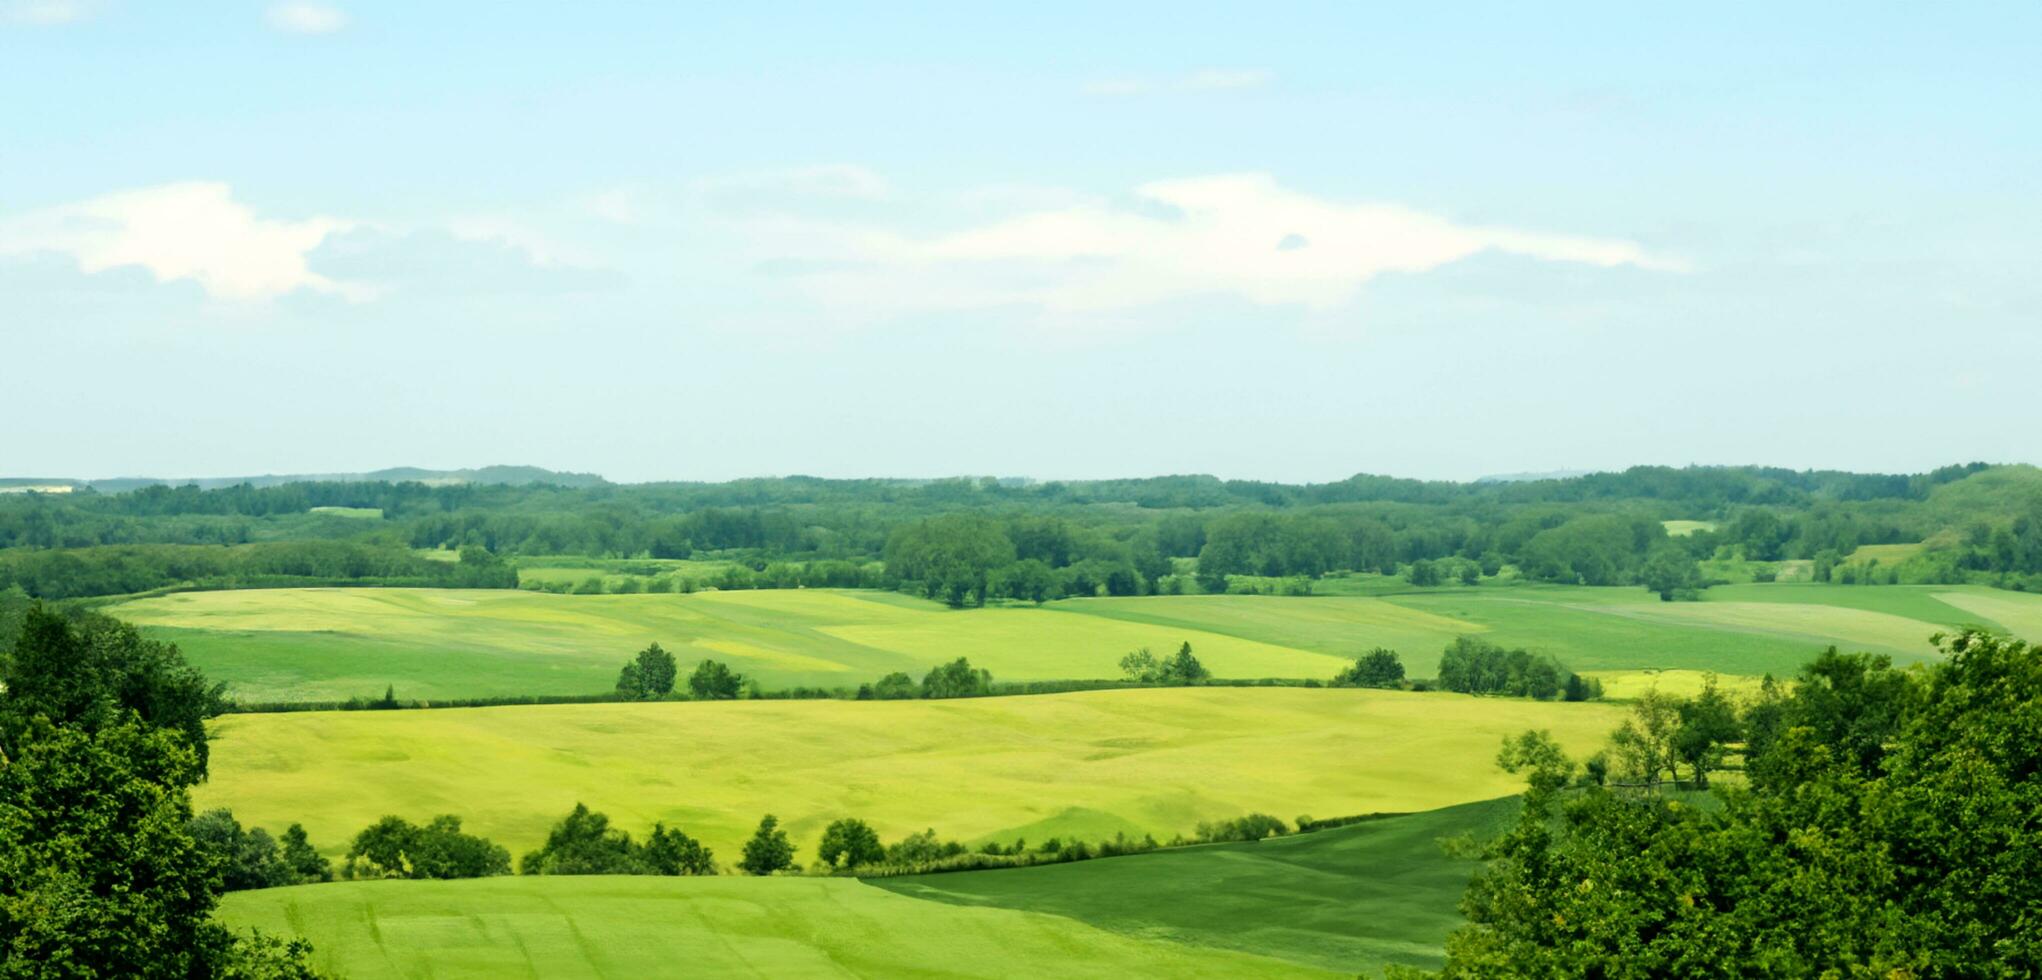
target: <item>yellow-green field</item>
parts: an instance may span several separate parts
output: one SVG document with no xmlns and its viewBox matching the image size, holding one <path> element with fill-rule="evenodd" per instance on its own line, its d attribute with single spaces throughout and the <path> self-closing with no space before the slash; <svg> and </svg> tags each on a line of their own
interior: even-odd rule
<svg viewBox="0 0 2042 980">
<path fill-rule="evenodd" d="M 355 832 L 387 813 L 418 820 L 449 812 L 518 853 L 538 844 L 551 824 L 581 801 L 640 833 L 658 819 L 687 829 L 729 862 L 762 813 L 778 814 L 808 857 L 825 823 L 849 815 L 869 820 L 888 839 L 925 828 L 962 840 L 1189 833 L 1198 822 L 1262 810 L 1282 817 L 1421 810 L 1507 795 L 1521 787 L 1492 763 L 1501 738 L 1531 728 L 1549 729 L 1570 749 L 1589 751 L 1617 724 L 1622 708 L 1428 693 L 1286 688 L 1195 688 L 1134 690 L 931 702 L 761 701 L 537 706 L 390 712 L 320 712 L 228 716 L 216 721 L 210 780 L 197 791 L 198 807 L 229 806 L 244 823 L 279 829 L 301 821 L 322 850 L 339 851 Z"/>
<path fill-rule="evenodd" d="M 1715 522 L 1695 520 L 1667 520 L 1661 522 L 1668 535 L 1674 537 L 1686 536 L 1705 531 L 1713 531 L 1717 526 Z"/>
<path fill-rule="evenodd" d="M 419 977 L 599 977 L 623 980 L 661 976 L 836 977 L 1329 977 L 1337 974 L 1268 957 L 1119 934 L 1065 916 L 919 900 L 842 878 L 639 878 L 617 876 L 335 883 L 229 894 L 218 915 L 231 926 L 311 938 L 315 966 L 328 974 L 361 980 Z"/>
<path fill-rule="evenodd" d="M 559 595 L 503 590 L 289 589 L 181 593 L 120 604 L 110 611 L 182 646 L 189 658 L 243 700 L 330 700 L 379 695 L 391 684 L 404 699 L 597 693 L 611 688 L 620 665 L 646 643 L 659 642 L 684 662 L 718 658 L 769 686 L 853 687 L 896 670 L 918 675 L 937 663 L 964 655 L 1002 680 L 1114 678 L 1120 655 L 1141 646 L 1164 653 L 1187 641 L 1217 677 L 1329 678 L 1349 659 L 1377 645 L 1396 649 L 1413 677 L 1431 676 L 1440 650 L 1457 635 L 1470 634 L 1552 655 L 1574 670 L 1692 670 L 1734 675 L 1788 674 L 1832 643 L 1913 662 L 1934 656 L 1927 637 L 1971 621 L 2042 640 L 2042 596 L 1969 587 L 1779 583 L 1709 588 L 1702 602 L 1664 603 L 1640 588 L 1517 586 L 1448 587 L 1381 596 L 1165 596 L 1068 600 L 1042 606 L 951 610 L 933 602 L 877 591 L 785 590 L 626 595 Z"/>
<path fill-rule="evenodd" d="M 1922 552 L 1925 547 L 1923 542 L 1869 545 L 1861 545 L 1843 559 L 1847 562 L 1868 562 L 1876 560 L 1884 565 L 1897 564 Z"/>
</svg>

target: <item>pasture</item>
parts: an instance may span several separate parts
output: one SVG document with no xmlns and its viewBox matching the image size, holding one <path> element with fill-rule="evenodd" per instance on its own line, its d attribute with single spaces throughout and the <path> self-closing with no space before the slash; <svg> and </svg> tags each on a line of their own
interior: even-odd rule
<svg viewBox="0 0 2042 980">
<path fill-rule="evenodd" d="M 216 721 L 210 780 L 195 791 L 197 808 L 228 807 L 245 823 L 277 830 L 300 821 L 321 850 L 338 854 L 356 832 L 387 813 L 418 821 L 447 812 L 518 854 L 537 845 L 553 823 L 582 801 L 638 835 L 660 820 L 701 838 L 728 864 L 763 813 L 778 815 L 807 861 L 826 822 L 849 815 L 866 819 L 888 840 L 926 828 L 962 841 L 1189 834 L 1198 822 L 1262 811 L 1282 817 L 1418 811 L 1513 794 L 1521 783 L 1492 764 L 1500 739 L 1530 728 L 1548 728 L 1570 751 L 1589 752 L 1620 721 L 1622 707 L 1408 692 L 1283 688 L 1174 688 L 941 701 L 754 701 L 561 705 L 385 712 L 317 712 L 228 716 Z"/>
<path fill-rule="evenodd" d="M 1071 864 L 871 880 L 873 886 L 929 900 L 1053 913 L 1120 933 L 1238 950 L 1347 972 L 1372 974 L 1387 963 L 1438 967 L 1446 935 L 1463 922 L 1456 906 L 1475 867 L 1472 859 L 1451 857 L 1442 842 L 1465 834 L 1482 840 L 1501 832 L 1518 809 L 1516 798 L 1504 798 L 1251 843 L 1209 845 Z"/>
<path fill-rule="evenodd" d="M 1324 977 L 1332 974 L 1282 960 L 1121 935 L 1069 918 L 1030 912 L 922 901 L 842 878 L 659 878 L 599 876 L 334 883 L 228 894 L 217 915 L 232 927 L 301 935 L 314 942 L 314 965 L 323 972 L 363 980 L 405 977 L 593 977 L 626 980 L 654 976 L 887 977 Z"/>
<path fill-rule="evenodd" d="M 403 698 L 598 693 L 612 688 L 618 668 L 636 650 L 656 640 L 687 665 L 706 657 L 722 660 L 766 686 L 854 687 L 893 671 L 921 672 L 961 655 L 1003 680 L 1112 678 L 1121 655 L 1142 645 L 1164 653 L 1187 641 L 1218 677 L 1329 678 L 1349 659 L 1377 645 L 1397 649 L 1413 677 L 1431 676 L 1441 648 L 1461 633 L 1554 655 L 1576 671 L 1689 670 L 1744 675 L 1787 674 L 1830 644 L 1888 654 L 1903 664 L 1933 657 L 1929 635 L 1971 622 L 2042 640 L 2042 596 L 1962 586 L 1844 586 L 1804 582 L 1713 587 L 1699 603 L 1663 603 L 1642 589 L 1504 585 L 1413 590 L 1376 596 L 1163 596 L 1066 600 L 1045 605 L 956 610 L 900 594 L 872 591 L 795 590 L 623 595 L 560 595 L 507 590 L 293 589 L 181 593 L 123 603 L 108 610 L 179 646 L 195 664 L 244 700 L 330 700 L 379 695 L 391 684 Z"/>
</svg>

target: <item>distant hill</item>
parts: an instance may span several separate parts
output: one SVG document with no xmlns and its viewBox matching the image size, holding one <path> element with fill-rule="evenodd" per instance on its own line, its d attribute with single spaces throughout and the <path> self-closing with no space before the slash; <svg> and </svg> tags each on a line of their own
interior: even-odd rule
<svg viewBox="0 0 2042 980">
<path fill-rule="evenodd" d="M 179 478 L 129 477 L 89 480 L 46 478 L 0 478 L 0 492 L 36 490 L 47 492 L 65 492 L 85 486 L 102 493 L 121 493 L 153 485 L 181 486 L 194 484 L 202 489 L 215 489 L 245 484 L 260 487 L 306 482 L 419 482 L 429 484 L 498 484 L 511 485 L 550 484 L 569 487 L 593 487 L 608 483 L 599 474 L 552 471 L 541 467 L 497 465 L 471 469 L 436 470 L 413 467 L 397 467 L 362 473 L 272 474 L 252 476 Z"/>
</svg>

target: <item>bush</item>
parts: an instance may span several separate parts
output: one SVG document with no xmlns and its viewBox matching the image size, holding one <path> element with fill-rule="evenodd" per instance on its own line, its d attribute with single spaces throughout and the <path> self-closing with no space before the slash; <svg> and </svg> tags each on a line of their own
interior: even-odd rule
<svg viewBox="0 0 2042 980">
<path fill-rule="evenodd" d="M 507 850 L 481 837 L 462 833 L 460 817 L 442 814 L 423 826 L 415 826 L 397 816 L 387 816 L 360 832 L 352 843 L 341 868 L 344 879 L 406 878 L 413 879 L 442 879 L 473 878 L 509 874 L 512 870 Z"/>
</svg>

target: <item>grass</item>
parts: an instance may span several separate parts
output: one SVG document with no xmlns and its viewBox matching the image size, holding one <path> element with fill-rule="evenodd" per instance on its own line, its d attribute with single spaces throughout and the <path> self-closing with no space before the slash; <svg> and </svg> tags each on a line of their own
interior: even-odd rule
<svg viewBox="0 0 2042 980">
<path fill-rule="evenodd" d="M 1234 636 L 1071 615 L 1051 606 L 950 611 L 937 604 L 888 593 L 819 590 L 576 596 L 502 590 L 285 589 L 184 593 L 122 604 L 112 612 L 181 645 L 194 664 L 246 700 L 321 700 L 380 694 L 388 683 L 408 698 L 596 693 L 613 687 L 620 664 L 648 643 L 658 641 L 686 664 L 713 657 L 771 686 L 851 686 L 897 671 L 919 675 L 938 663 L 964 655 L 1002 680 L 1114 677 L 1120 655 L 1140 646 L 1169 651 L 1189 640 L 1210 669 L 1225 677 L 1330 676 L 1343 665 L 1334 656 Z"/>
<path fill-rule="evenodd" d="M 1909 543 L 1866 545 L 1861 545 L 1843 559 L 1847 562 L 1867 562 L 1876 560 L 1883 565 L 1894 565 L 1923 552 L 1925 544 L 1921 542 Z"/>
<path fill-rule="evenodd" d="M 918 676 L 937 663 L 964 655 L 1002 680 L 1115 678 L 1119 656 L 1140 646 L 1167 653 L 1185 641 L 1221 677 L 1330 677 L 1349 659 L 1377 645 L 1399 650 L 1412 677 L 1431 676 L 1441 648 L 1462 633 L 1549 654 L 1580 671 L 1688 670 L 1752 676 L 1791 673 L 1827 645 L 1885 653 L 1904 663 L 1933 658 L 1928 635 L 1972 621 L 2042 640 L 2042 596 L 1963 586 L 1848 586 L 1808 583 L 1741 584 L 1708 589 L 1701 603 L 1662 603 L 1643 589 L 1489 584 L 1387 592 L 1394 580 L 1371 576 L 1365 583 L 1382 594 L 1296 597 L 1223 595 L 1088 599 L 961 611 L 893 592 L 813 590 L 585 596 L 498 590 L 294 589 L 183 593 L 124 603 L 109 610 L 181 645 L 193 662 L 245 700 L 330 700 L 379 695 L 391 684 L 404 699 L 598 693 L 612 687 L 619 667 L 634 651 L 656 640 L 687 664 L 714 657 L 770 686 L 853 687 L 897 670 Z"/>
<path fill-rule="evenodd" d="M 1441 841 L 1463 835 L 1485 838 L 1500 832 L 1516 811 L 1516 798 L 1505 798 L 1247 844 L 1214 845 L 1072 864 L 874 880 L 874 886 L 920 898 L 968 906 L 1054 913 L 1122 934 L 1221 947 L 1342 971 L 1373 973 L 1387 963 L 1438 967 L 1445 936 L 1462 922 L 1457 907 L 1475 863 L 1448 855 Z"/>
<path fill-rule="evenodd" d="M 1668 536 L 1675 537 L 1686 536 L 1701 532 L 1715 530 L 1717 526 L 1715 522 L 1695 520 L 1667 520 L 1661 522 Z"/>
<path fill-rule="evenodd" d="M 1063 917 L 997 908 L 974 908 L 908 898 L 849 879 L 770 878 L 515 877 L 458 881 L 386 881 L 325 884 L 229 894 L 217 915 L 232 927 L 302 935 L 312 940 L 319 970 L 360 980 L 426 976 L 446 978 L 720 976 L 1059 977 L 1315 977 L 1327 973 L 1278 960 L 1118 934 Z"/>
<path fill-rule="evenodd" d="M 641 834 L 656 820 L 683 827 L 731 863 L 762 813 L 778 814 L 807 860 L 825 823 L 849 815 L 868 820 L 889 840 L 926 828 L 965 841 L 1189 833 L 1198 822 L 1260 811 L 1282 816 L 1419 811 L 1514 793 L 1519 782 L 1492 765 L 1501 738 L 1531 728 L 1548 728 L 1573 752 L 1596 747 L 1623 715 L 1619 706 L 1482 699 L 1450 694 L 1290 688 L 1151 689 L 931 702 L 764 701 L 533 706 L 393 712 L 328 712 L 230 716 L 216 721 L 210 778 L 195 794 L 198 808 L 230 807 L 244 823 L 280 830 L 304 822 L 315 845 L 336 854 L 359 829 L 388 813 L 418 820 L 448 812 L 517 853 L 532 848 L 577 801 L 608 813 L 620 826 Z"/>
</svg>

